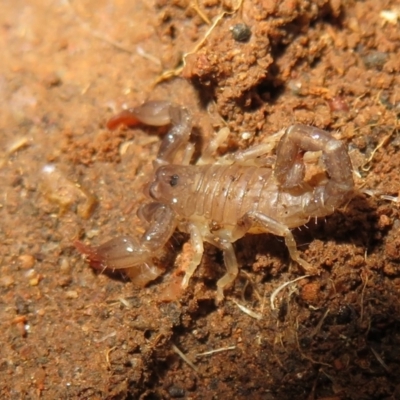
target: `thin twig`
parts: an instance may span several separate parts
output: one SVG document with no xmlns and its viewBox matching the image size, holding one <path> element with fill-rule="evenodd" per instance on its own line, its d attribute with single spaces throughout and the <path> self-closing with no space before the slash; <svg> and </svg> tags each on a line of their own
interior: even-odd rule
<svg viewBox="0 0 400 400">
<path fill-rule="evenodd" d="M 196 357 L 206 356 L 222 352 L 230 351 L 231 350 L 235 350 L 236 348 L 236 346 L 231 346 L 227 347 L 219 348 L 217 349 L 197 354 Z"/>
<path fill-rule="evenodd" d="M 332 365 L 319 361 L 315 360 L 312 358 L 306 355 L 302 350 L 300 346 L 298 335 L 298 318 L 296 318 L 296 332 L 295 332 L 298 349 L 300 353 L 303 357 L 304 358 L 311 362 L 311 363 L 316 364 L 324 365 L 328 367 L 332 368 Z"/>
<path fill-rule="evenodd" d="M 200 372 L 198 368 L 193 364 L 193 362 L 188 359 L 188 358 L 176 345 L 172 344 L 172 348 L 174 352 L 180 356 L 184 362 L 190 366 L 196 373 L 200 374 Z"/>
<path fill-rule="evenodd" d="M 319 332 L 321 328 L 324 321 L 328 315 L 330 311 L 331 310 L 327 309 L 322 317 L 313 331 L 310 336 L 313 337 Z"/>
<path fill-rule="evenodd" d="M 232 300 L 237 306 L 240 310 L 251 317 L 255 319 L 260 320 L 262 319 L 262 314 L 255 312 L 246 307 L 242 305 L 236 301 L 232 299 Z"/>
<path fill-rule="evenodd" d="M 305 275 L 300 277 L 299 277 L 291 281 L 286 282 L 280 286 L 276 289 L 274 291 L 271 295 L 270 300 L 271 309 L 274 310 L 275 310 L 275 304 L 274 304 L 276 296 L 277 296 L 279 292 L 285 288 L 285 287 L 302 279 L 304 279 L 310 276 L 311 275 Z"/>
<path fill-rule="evenodd" d="M 374 355 L 378 361 L 383 367 L 386 371 L 390 373 L 391 372 L 389 368 L 380 356 L 374 349 L 373 347 L 370 347 L 371 350 Z"/>
</svg>

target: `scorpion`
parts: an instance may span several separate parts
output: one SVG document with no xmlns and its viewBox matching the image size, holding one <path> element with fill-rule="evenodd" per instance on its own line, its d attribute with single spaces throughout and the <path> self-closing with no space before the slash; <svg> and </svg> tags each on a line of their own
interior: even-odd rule
<svg viewBox="0 0 400 400">
<path fill-rule="evenodd" d="M 270 233 L 284 238 L 291 259 L 298 263 L 307 274 L 316 275 L 319 271 L 300 256 L 291 230 L 305 224 L 312 218 L 328 216 L 349 199 L 354 188 L 352 165 L 345 143 L 336 139 L 324 130 L 308 125 L 295 124 L 273 135 L 264 143 L 217 158 L 213 155 L 229 135 L 229 128 L 222 128 L 210 142 L 195 164 L 190 164 L 196 147 L 190 141 L 192 126 L 192 116 L 187 108 L 165 101 L 149 101 L 138 107 L 123 111 L 108 122 L 108 128 L 113 129 L 122 124 L 129 125 L 140 123 L 152 126 L 171 125 L 170 129 L 164 136 L 156 158 L 153 162 L 154 175 L 144 191 L 150 201 L 139 208 L 138 216 L 147 224 L 147 228 L 141 237 L 117 237 L 98 247 L 90 247 L 78 242 L 77 246 L 93 266 L 115 269 L 137 268 L 136 276 L 145 272 L 154 278 L 160 275 L 150 261 L 159 254 L 176 230 L 189 234 L 193 254 L 182 281 L 182 287 L 187 289 L 190 279 L 201 261 L 204 249 L 203 242 L 210 243 L 222 251 L 226 272 L 217 282 L 217 302 L 223 300 L 225 290 L 233 284 L 240 270 L 232 244 L 248 233 Z M 324 178 L 313 184 L 305 180 L 306 168 L 304 158 L 305 152 L 314 152 L 324 167 Z M 267 157 L 275 147 L 277 153 L 272 159 Z"/>
</svg>

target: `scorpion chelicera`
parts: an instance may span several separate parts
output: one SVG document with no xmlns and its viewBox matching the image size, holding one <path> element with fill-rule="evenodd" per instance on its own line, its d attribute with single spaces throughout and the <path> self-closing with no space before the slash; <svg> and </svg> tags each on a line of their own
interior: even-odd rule
<svg viewBox="0 0 400 400">
<path fill-rule="evenodd" d="M 154 126 L 172 125 L 163 139 L 154 163 L 154 174 L 145 190 L 150 202 L 141 206 L 138 215 L 147 225 L 147 231 L 139 238 L 118 237 L 98 247 L 90 247 L 77 242 L 78 249 L 88 257 L 90 263 L 98 268 L 117 269 L 136 268 L 136 275 L 140 277 L 141 272 L 157 277 L 159 273 L 150 261 L 160 253 L 176 229 L 189 234 L 194 253 L 183 278 L 182 285 L 185 289 L 203 256 L 203 242 L 208 242 L 222 250 L 227 272 L 217 283 L 217 301 L 223 300 L 225 289 L 232 285 L 238 274 L 238 264 L 232 244 L 247 233 L 261 233 L 266 232 L 283 237 L 292 260 L 296 261 L 308 274 L 317 274 L 317 270 L 300 256 L 291 230 L 308 222 L 310 218 L 328 216 L 349 199 L 354 187 L 352 166 L 345 144 L 325 131 L 311 126 L 296 124 L 273 135 L 264 143 L 215 159 L 213 154 L 226 139 L 229 133 L 228 128 L 223 128 L 210 143 L 195 164 L 191 164 L 195 146 L 189 141 L 192 127 L 192 114 L 184 107 L 164 101 L 152 101 L 135 108 L 123 111 L 108 122 L 108 128 L 113 129 L 122 124 L 141 123 Z M 324 168 L 324 178 L 311 183 L 304 180 L 306 169 L 304 158 L 306 152 L 316 152 Z M 266 157 L 275 147 L 277 152 L 273 159 Z"/>
</svg>

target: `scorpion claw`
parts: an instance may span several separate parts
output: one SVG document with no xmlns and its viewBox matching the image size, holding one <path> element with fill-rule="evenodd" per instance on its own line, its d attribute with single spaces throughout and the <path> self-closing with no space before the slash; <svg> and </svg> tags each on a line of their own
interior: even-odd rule
<svg viewBox="0 0 400 400">
<path fill-rule="evenodd" d="M 111 240 L 97 247 L 88 246 L 79 241 L 75 241 L 74 244 L 78 251 L 87 257 L 90 265 L 94 269 L 98 271 L 121 269 L 129 269 L 128 274 L 133 282 L 139 286 L 144 286 L 149 282 L 155 279 L 162 274 L 163 269 L 157 267 L 148 261 L 152 258 L 148 250 L 141 246 L 139 242 L 133 238 L 122 236 Z"/>
<path fill-rule="evenodd" d="M 100 271 L 106 268 L 108 267 L 104 265 L 103 264 L 103 258 L 98 254 L 97 249 L 96 247 L 89 246 L 77 240 L 73 243 L 73 244 L 78 251 L 87 258 L 91 267 L 96 270 L 100 270 Z"/>
<path fill-rule="evenodd" d="M 114 130 L 118 128 L 118 127 L 122 125 L 127 127 L 131 127 L 136 125 L 140 122 L 130 108 L 129 110 L 125 110 L 114 116 L 107 121 L 106 125 L 109 130 Z"/>
</svg>

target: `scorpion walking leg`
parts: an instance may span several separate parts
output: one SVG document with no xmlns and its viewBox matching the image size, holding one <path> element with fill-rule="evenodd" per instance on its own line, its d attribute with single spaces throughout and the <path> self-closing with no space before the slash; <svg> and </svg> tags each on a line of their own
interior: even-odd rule
<svg viewBox="0 0 400 400">
<path fill-rule="evenodd" d="M 217 294 L 216 298 L 217 302 L 223 301 L 224 296 L 224 290 L 232 285 L 237 277 L 239 272 L 239 269 L 237 260 L 232 242 L 233 242 L 231 232 L 223 229 L 222 230 L 205 235 L 204 240 L 218 248 L 223 251 L 224 262 L 227 271 L 217 282 Z"/>
<path fill-rule="evenodd" d="M 216 298 L 218 302 L 223 300 L 224 296 L 224 289 L 232 285 L 236 278 L 238 274 L 239 270 L 237 261 L 234 249 L 232 243 L 225 241 L 227 242 L 220 242 L 219 246 L 223 251 L 225 266 L 227 270 L 226 274 L 218 280 L 217 285 L 217 296 Z"/>
<path fill-rule="evenodd" d="M 226 140 L 229 134 L 229 129 L 224 126 L 216 135 L 210 142 L 210 143 L 204 151 L 202 157 L 198 160 L 197 165 L 211 164 L 211 162 L 219 164 L 228 164 L 239 163 L 245 165 L 259 165 L 254 160 L 264 155 L 271 153 L 285 132 L 284 129 L 270 136 L 262 143 L 251 147 L 219 158 L 215 161 L 215 152 Z"/>
<path fill-rule="evenodd" d="M 204 165 L 214 163 L 216 162 L 216 152 L 219 147 L 224 143 L 225 143 L 230 133 L 229 128 L 223 126 L 209 142 L 207 146 L 203 151 L 201 156 L 197 161 L 196 165 Z"/>
<path fill-rule="evenodd" d="M 271 135 L 264 140 L 264 142 L 253 146 L 247 149 L 238 151 L 228 156 L 228 159 L 232 159 L 236 163 L 244 164 L 248 164 L 250 160 L 253 161 L 259 157 L 266 155 L 271 153 L 274 148 L 276 148 L 277 144 L 286 131 L 282 130 Z"/>
<path fill-rule="evenodd" d="M 201 231 L 198 226 L 192 223 L 188 225 L 187 230 L 190 235 L 191 244 L 194 250 L 194 254 L 189 265 L 186 270 L 185 275 L 182 282 L 182 287 L 186 288 L 192 275 L 193 275 L 201 261 L 203 254 L 204 250 L 203 243 L 203 239 Z"/>
<path fill-rule="evenodd" d="M 241 237 L 254 225 L 261 227 L 266 231 L 275 235 L 284 237 L 286 246 L 287 246 L 291 259 L 295 261 L 304 269 L 306 273 L 313 275 L 318 274 L 317 269 L 301 258 L 297 248 L 295 240 L 292 233 L 288 227 L 262 213 L 251 211 L 244 215 L 239 221 L 232 234 L 232 240 L 235 241 Z"/>
<path fill-rule="evenodd" d="M 187 231 L 190 235 L 191 243 L 195 253 L 186 271 L 182 284 L 185 289 L 188 285 L 189 281 L 191 277 L 200 263 L 204 252 L 203 241 L 206 241 L 215 246 L 223 251 L 225 265 L 227 269 L 226 274 L 217 281 L 217 302 L 222 301 L 224 297 L 224 289 L 232 284 L 237 277 L 239 269 L 233 246 L 230 239 L 230 236 L 227 232 L 223 231 L 216 237 L 202 227 L 192 223 L 187 226 Z"/>
</svg>

